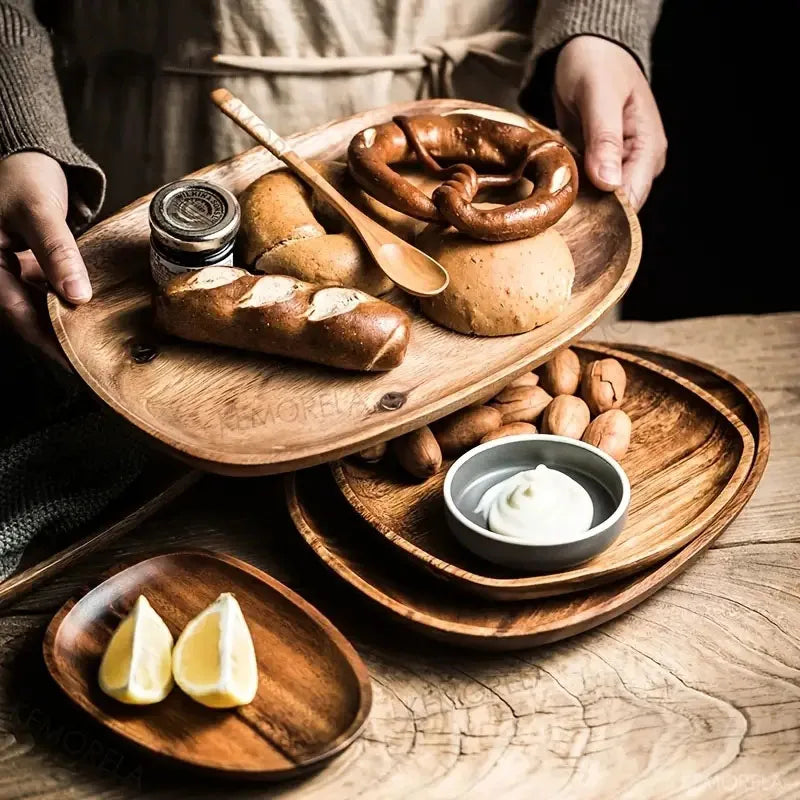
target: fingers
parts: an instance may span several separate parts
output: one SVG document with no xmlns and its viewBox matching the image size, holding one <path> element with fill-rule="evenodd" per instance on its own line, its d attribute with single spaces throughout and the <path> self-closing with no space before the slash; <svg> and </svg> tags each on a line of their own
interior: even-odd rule
<svg viewBox="0 0 800 800">
<path fill-rule="evenodd" d="M 629 137 L 626 141 L 626 153 L 623 166 L 622 187 L 636 211 L 640 210 L 648 197 L 653 181 L 663 170 L 665 164 L 667 143 L 659 113 L 655 104 L 641 101 L 637 104 L 635 99 L 626 110 L 624 126 Z"/>
<path fill-rule="evenodd" d="M 65 299 L 73 303 L 85 303 L 91 298 L 92 292 L 87 270 L 71 232 L 68 227 L 62 210 L 55 204 L 44 204 L 27 208 L 18 221 L 20 231 L 39 263 L 51 286 Z"/>
<path fill-rule="evenodd" d="M 13 331 L 64 368 L 70 370 L 69 364 L 57 344 L 51 332 L 47 330 L 29 295 L 24 286 L 8 269 L 7 254 L 0 253 L 0 315 Z"/>
<path fill-rule="evenodd" d="M 585 169 L 590 180 L 600 189 L 610 191 L 620 186 L 622 182 L 623 136 L 623 124 L 622 111 L 625 100 L 611 83 L 600 81 L 589 81 L 585 86 L 578 99 L 578 112 L 581 120 L 585 151 Z"/>
<path fill-rule="evenodd" d="M 642 208 L 649 194 L 654 176 L 653 160 L 646 147 L 634 145 L 631 150 L 631 154 L 624 164 L 622 186 L 632 206 L 637 212 Z"/>
<path fill-rule="evenodd" d="M 46 292 L 48 288 L 47 279 L 33 253 L 29 249 L 24 251 L 15 253 L 19 268 L 17 275 L 21 280 L 25 284 L 34 286 L 38 289 L 42 289 Z"/>
</svg>

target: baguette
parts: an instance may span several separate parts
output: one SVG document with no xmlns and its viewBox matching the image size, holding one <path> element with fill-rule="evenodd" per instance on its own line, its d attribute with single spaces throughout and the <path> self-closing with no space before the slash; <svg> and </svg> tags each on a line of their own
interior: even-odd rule
<svg viewBox="0 0 800 800">
<path fill-rule="evenodd" d="M 223 345 L 304 360 L 339 368 L 364 371 L 386 371 L 398 366 L 404 358 L 410 334 L 410 319 L 402 310 L 355 289 L 312 284 L 284 275 L 255 276 L 244 270 L 226 267 L 208 267 L 197 271 L 184 273 L 171 280 L 154 298 L 157 324 L 168 333 L 188 340 Z"/>
</svg>

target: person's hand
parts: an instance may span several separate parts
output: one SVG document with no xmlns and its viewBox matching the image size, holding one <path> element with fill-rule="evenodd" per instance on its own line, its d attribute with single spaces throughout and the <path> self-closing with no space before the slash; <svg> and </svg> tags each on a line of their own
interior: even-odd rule
<svg viewBox="0 0 800 800">
<path fill-rule="evenodd" d="M 664 169 L 667 142 L 657 105 L 646 79 L 635 59 L 619 45 L 596 36 L 578 36 L 567 43 L 560 52 L 556 64 L 554 94 L 556 115 L 559 128 L 567 138 L 584 148 L 586 172 L 594 185 L 603 190 L 623 188 L 636 210 L 644 204 L 654 179 Z"/>
<path fill-rule="evenodd" d="M 88 302 L 92 292 L 86 268 L 66 221 L 68 193 L 65 175 L 57 161 L 40 152 L 20 152 L 0 160 L 0 314 L 17 334 L 65 366 L 66 362 L 47 323 L 44 305 L 46 283 L 68 301 L 76 304 Z"/>
</svg>

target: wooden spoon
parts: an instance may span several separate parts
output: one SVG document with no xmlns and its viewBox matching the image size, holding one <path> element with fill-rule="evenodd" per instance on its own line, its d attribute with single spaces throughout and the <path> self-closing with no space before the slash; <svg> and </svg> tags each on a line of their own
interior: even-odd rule
<svg viewBox="0 0 800 800">
<path fill-rule="evenodd" d="M 211 99 L 226 115 L 287 166 L 323 198 L 347 220 L 361 239 L 382 271 L 399 287 L 408 293 L 419 296 L 433 296 L 443 291 L 449 283 L 449 274 L 436 260 L 401 239 L 361 212 L 317 172 L 240 100 L 225 89 L 219 88 L 211 92 Z"/>
</svg>

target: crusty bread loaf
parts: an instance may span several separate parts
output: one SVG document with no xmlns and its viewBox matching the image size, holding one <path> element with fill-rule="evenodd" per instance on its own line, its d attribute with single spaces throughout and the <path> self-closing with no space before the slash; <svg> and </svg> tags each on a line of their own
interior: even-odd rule
<svg viewBox="0 0 800 800">
<path fill-rule="evenodd" d="M 239 198 L 242 212 L 239 240 L 242 263 L 258 272 L 289 275 L 311 283 L 332 283 L 359 289 L 373 295 L 386 294 L 394 284 L 378 267 L 350 226 L 322 200 L 317 199 L 299 178 L 283 169 L 264 174 L 248 186 Z M 349 177 L 345 165 L 334 162 L 310 161 L 315 169 L 336 188 L 355 202 L 354 193 L 364 194 Z M 360 197 L 362 209 L 366 202 Z"/>
<path fill-rule="evenodd" d="M 255 276 L 244 270 L 225 267 L 209 267 L 198 271 L 181 274 L 169 282 L 154 298 L 157 323 L 167 332 L 185 339 L 223 345 L 309 361 L 340 368 L 365 371 L 384 371 L 398 366 L 404 358 L 410 334 L 410 319 L 401 309 L 356 290 L 343 287 L 313 285 L 285 275 Z"/>
<path fill-rule="evenodd" d="M 451 228 L 443 230 L 436 226 L 429 226 L 418 238 L 417 245 L 440 262 L 450 275 L 450 284 L 441 294 L 420 300 L 421 310 L 432 320 L 443 326 L 462 333 L 492 336 L 522 333 L 553 319 L 565 309 L 570 298 L 575 271 L 573 259 L 568 247 L 558 232 L 551 227 L 535 237 L 499 243 L 476 241 Z"/>
</svg>

